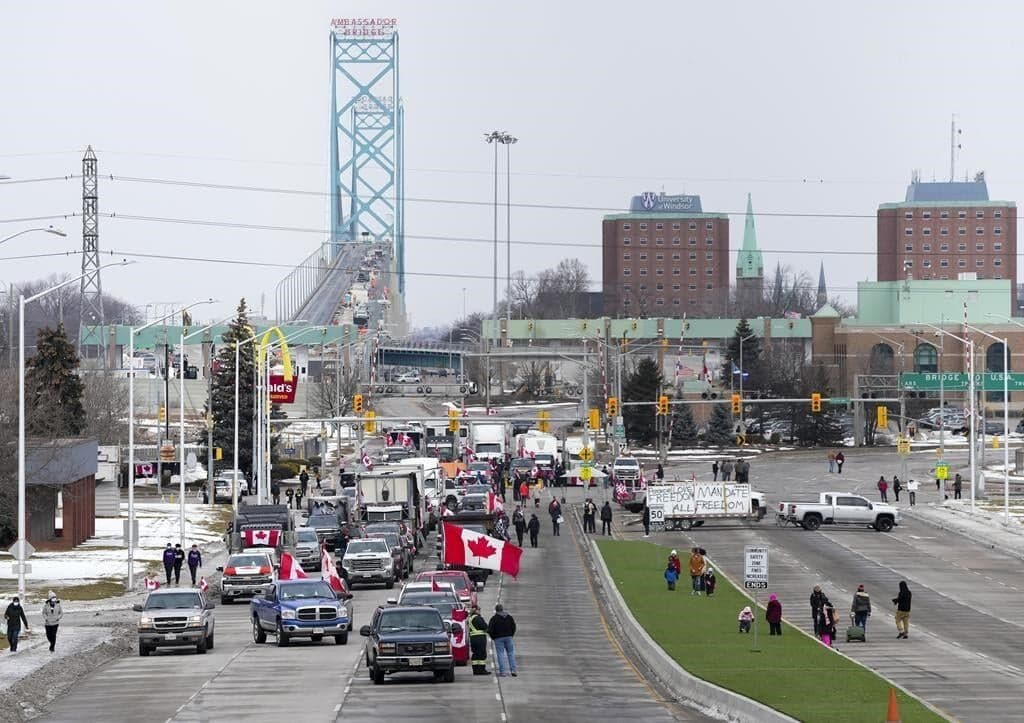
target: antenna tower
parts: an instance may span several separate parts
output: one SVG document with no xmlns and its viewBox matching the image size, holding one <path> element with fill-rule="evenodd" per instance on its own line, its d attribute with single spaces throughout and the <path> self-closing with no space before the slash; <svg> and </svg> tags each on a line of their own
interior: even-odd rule
<svg viewBox="0 0 1024 723">
<path fill-rule="evenodd" d="M 959 141 L 960 136 L 962 131 L 957 128 L 956 114 L 953 114 L 951 122 L 950 147 L 950 182 L 955 182 L 955 167 L 957 158 L 962 147 Z"/>
<path fill-rule="evenodd" d="M 80 286 L 80 322 L 78 344 L 79 357 L 91 350 L 99 357 L 104 368 L 107 362 L 102 328 L 104 320 L 100 273 L 98 221 L 98 160 L 90 145 L 83 158 L 82 167 L 83 191 L 82 272 L 83 276 Z"/>
</svg>

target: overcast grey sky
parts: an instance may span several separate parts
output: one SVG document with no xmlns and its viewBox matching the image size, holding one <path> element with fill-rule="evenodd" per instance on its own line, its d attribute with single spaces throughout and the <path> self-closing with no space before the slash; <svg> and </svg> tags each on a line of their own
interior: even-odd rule
<svg viewBox="0 0 1024 723">
<path fill-rule="evenodd" d="M 5 2 L 0 21 L 0 174 L 26 179 L 79 174 L 81 153 L 89 143 L 98 151 L 102 174 L 327 191 L 330 18 L 392 15 L 400 19 L 402 96 L 406 105 L 407 193 L 410 199 L 491 200 L 492 151 L 481 138 L 484 130 L 507 130 L 522 139 L 512 150 L 512 202 L 596 209 L 513 209 L 513 239 L 547 244 L 513 246 L 513 268 L 536 272 L 572 255 L 585 261 L 599 284 L 602 209 L 624 211 L 630 196 L 647 189 L 701 194 L 705 210 L 741 213 L 749 191 L 760 216 L 756 226 L 766 265 L 787 264 L 814 274 L 823 258 L 831 289 L 852 299 L 856 281 L 875 278 L 875 210 L 880 202 L 901 200 L 912 168 L 928 180 L 948 177 L 950 115 L 956 112 L 964 130 L 958 175 L 985 169 L 992 198 L 1016 200 L 1024 187 L 1024 147 L 1020 142 L 1016 79 L 1020 77 L 1019 7 L 992 2 L 708 3 L 478 2 L 102 2 Z M 183 261 L 180 257 L 213 257 L 294 265 L 324 239 L 328 211 L 325 197 L 212 190 L 101 180 L 101 212 L 310 229 L 280 232 L 103 218 L 100 225 L 100 249 L 173 255 L 104 273 L 104 289 L 140 305 L 215 296 L 224 302 L 206 317 L 227 315 L 242 295 L 273 313 L 273 288 L 287 269 Z M 441 324 L 461 314 L 464 287 L 470 312 L 491 307 L 491 208 L 409 200 L 407 207 L 408 296 L 414 326 Z M 76 179 L 0 186 L 0 237 L 36 224 L 9 220 L 81 212 L 81 181 Z M 0 257 L 81 249 L 81 218 L 54 221 L 70 233 L 67 239 L 35 234 L 20 237 L 0 249 Z M 80 255 L 2 262 L 1 282 L 78 270 Z M 742 238 L 742 215 L 732 220 L 733 248 Z M 813 218 L 820 213 L 849 214 L 860 218 Z M 438 237 L 480 239 L 484 242 L 437 241 Z"/>
</svg>

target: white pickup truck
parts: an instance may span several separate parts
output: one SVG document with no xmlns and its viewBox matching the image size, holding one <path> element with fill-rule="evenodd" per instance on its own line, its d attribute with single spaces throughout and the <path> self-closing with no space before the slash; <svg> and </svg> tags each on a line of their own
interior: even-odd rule
<svg viewBox="0 0 1024 723">
<path fill-rule="evenodd" d="M 817 530 L 823 525 L 847 525 L 871 527 L 880 532 L 890 532 L 899 522 L 899 509 L 886 503 L 873 502 L 862 496 L 846 492 L 821 492 L 818 502 L 779 502 L 776 521 L 781 527 L 791 523 L 807 530 Z"/>
</svg>

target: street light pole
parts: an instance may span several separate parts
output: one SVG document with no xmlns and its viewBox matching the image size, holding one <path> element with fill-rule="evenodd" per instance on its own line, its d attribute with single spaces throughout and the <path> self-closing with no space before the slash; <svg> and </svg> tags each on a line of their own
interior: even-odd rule
<svg viewBox="0 0 1024 723">
<path fill-rule="evenodd" d="M 510 191 L 510 150 L 512 145 L 518 142 L 518 138 L 505 133 L 501 141 L 506 147 L 506 277 L 506 318 L 511 319 L 511 214 Z"/>
<path fill-rule="evenodd" d="M 15 238 L 22 235 L 33 232 L 41 232 L 56 235 L 62 237 L 66 237 L 67 233 L 60 229 L 51 226 L 45 227 L 38 227 L 26 229 L 15 233 L 0 240 L 0 245 Z"/>
<path fill-rule="evenodd" d="M 486 142 L 494 145 L 494 175 L 493 250 L 493 297 L 492 318 L 497 319 L 498 311 L 498 209 L 499 202 L 498 161 L 498 145 L 505 134 L 496 130 L 484 135 Z"/>
<path fill-rule="evenodd" d="M 740 362 L 739 377 L 740 412 L 740 422 L 742 423 L 744 419 L 743 402 L 743 379 L 744 375 L 743 364 L 743 346 L 744 342 L 756 336 L 756 334 L 751 334 L 741 338 L 739 342 L 739 358 Z"/>
<path fill-rule="evenodd" d="M 1001 338 L 968 324 L 963 324 L 966 328 L 981 334 L 1002 344 L 1003 360 L 1003 367 L 1002 371 L 1004 392 L 1003 407 L 1004 415 L 1004 442 L 1003 447 L 1004 455 L 1004 514 L 1005 522 L 1009 523 L 1010 519 L 1008 499 L 1009 495 L 1009 449 L 1008 445 L 1009 423 L 1009 405 L 1008 396 L 1009 392 L 1008 337 Z"/>
</svg>

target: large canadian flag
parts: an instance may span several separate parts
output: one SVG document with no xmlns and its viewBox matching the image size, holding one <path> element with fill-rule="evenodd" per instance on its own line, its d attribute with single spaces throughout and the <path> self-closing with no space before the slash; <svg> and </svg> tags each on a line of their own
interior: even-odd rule
<svg viewBox="0 0 1024 723">
<path fill-rule="evenodd" d="M 280 530 L 247 529 L 242 531 L 242 535 L 245 546 L 263 545 L 265 546 L 276 547 L 280 539 Z"/>
<path fill-rule="evenodd" d="M 278 578 L 281 580 L 290 580 L 308 578 L 307 574 L 302 570 L 301 566 L 292 555 L 286 552 L 282 552 L 280 558 L 280 562 Z"/>
<path fill-rule="evenodd" d="M 503 572 L 518 577 L 522 549 L 511 544 L 467 529 L 443 520 L 444 563 L 490 569 Z"/>
<path fill-rule="evenodd" d="M 343 592 L 344 587 L 335 565 L 325 546 L 321 547 L 322 579 L 328 582 L 333 590 L 337 593 Z"/>
</svg>

